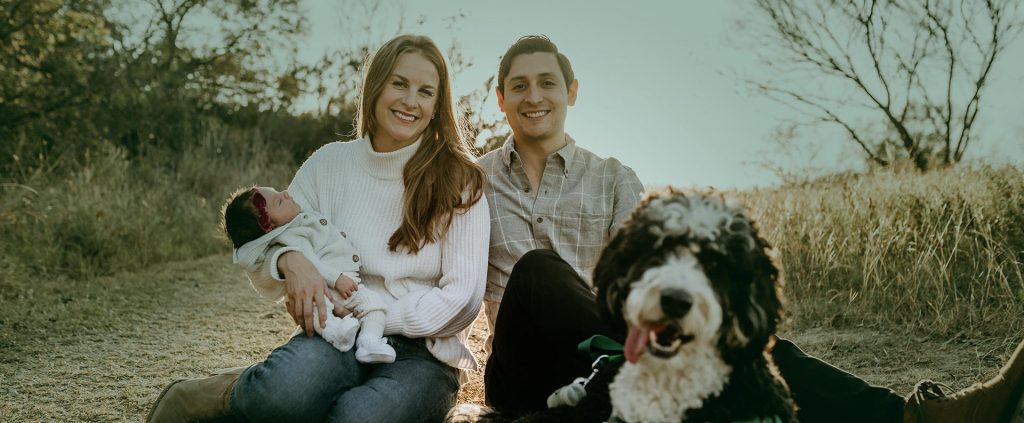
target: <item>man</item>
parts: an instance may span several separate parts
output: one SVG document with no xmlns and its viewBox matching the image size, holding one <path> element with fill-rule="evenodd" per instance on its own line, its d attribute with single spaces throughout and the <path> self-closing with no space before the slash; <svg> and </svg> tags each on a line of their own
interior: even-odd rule
<svg viewBox="0 0 1024 423">
<path fill-rule="evenodd" d="M 599 319 L 589 275 L 604 244 L 638 202 L 643 188 L 634 172 L 614 159 L 603 159 L 582 148 L 563 130 L 568 107 L 575 104 L 579 86 L 567 57 L 545 36 L 525 36 L 513 44 L 502 58 L 498 73 L 497 98 L 513 132 L 502 147 L 483 156 L 479 161 L 489 179 L 485 190 L 491 210 L 491 236 L 488 279 L 485 307 L 492 332 L 492 352 L 486 365 L 485 388 L 487 404 L 507 413 L 522 413 L 546 408 L 546 397 L 557 388 L 591 372 L 589 359 L 577 353 L 575 345 L 594 334 L 605 334 L 623 341 L 624 334 L 614 332 Z M 996 380 L 947 397 L 930 384 L 920 384 L 909 403 L 889 389 L 876 387 L 808 355 L 787 340 L 778 339 L 772 354 L 800 409 L 799 418 L 804 421 L 993 421 L 1015 410 L 1021 394 L 1024 363 L 1020 346 Z"/>
<path fill-rule="evenodd" d="M 542 380 L 535 395 L 544 395 L 589 370 L 589 363 L 580 363 L 573 348 L 553 348 L 547 351 L 534 351 L 539 346 L 529 342 L 519 345 L 506 345 L 502 340 L 537 335 L 556 338 L 562 336 L 561 326 L 533 327 L 550 319 L 561 320 L 570 316 L 559 316 L 561 308 L 538 306 L 536 319 L 505 319 L 505 329 L 495 330 L 497 312 L 514 265 L 524 257 L 539 256 L 538 271 L 555 280 L 573 282 L 562 284 L 538 284 L 536 294 L 555 300 L 592 297 L 589 274 L 604 244 L 618 226 L 639 202 L 643 187 L 634 172 L 614 159 L 603 159 L 577 145 L 563 130 L 568 107 L 575 103 L 579 82 L 575 80 L 569 60 L 548 40 L 542 37 L 524 37 L 509 49 L 502 60 L 498 72 L 497 97 L 513 133 L 503 146 L 478 159 L 488 178 L 485 193 L 491 208 L 492 230 L 485 308 L 493 334 L 506 334 L 494 340 L 487 376 L 503 380 L 512 379 L 534 354 L 556 354 L 557 358 L 543 361 L 552 365 L 532 368 Z M 605 331 L 593 308 L 573 309 L 567 311 L 583 314 L 578 332 L 566 342 L 577 343 L 588 336 Z M 505 385 L 511 402 L 519 399 L 514 386 L 537 383 L 525 380 Z M 488 383 L 488 397 L 500 403 L 506 390 L 497 390 L 495 383 Z M 544 290 L 548 288 L 566 289 L 570 292 Z M 553 332 L 540 334 L 549 327 Z"/>
</svg>

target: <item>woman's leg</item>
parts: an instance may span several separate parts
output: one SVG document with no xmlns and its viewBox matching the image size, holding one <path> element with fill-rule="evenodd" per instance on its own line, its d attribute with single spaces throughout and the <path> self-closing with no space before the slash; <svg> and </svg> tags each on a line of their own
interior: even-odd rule
<svg viewBox="0 0 1024 423">
<path fill-rule="evenodd" d="M 590 374 L 590 359 L 577 351 L 577 344 L 593 335 L 600 334 L 612 336 L 621 341 L 624 336 L 612 334 L 597 314 L 596 295 L 574 269 L 551 250 L 534 250 L 524 255 L 513 268 L 496 318 L 492 350 L 485 369 L 486 403 L 504 412 L 516 413 L 546 409 L 546 399 L 554 390 L 571 382 L 574 378 Z"/>
<path fill-rule="evenodd" d="M 442 422 L 448 410 L 454 406 L 459 386 L 457 370 L 437 360 L 427 349 L 423 339 L 411 339 L 399 336 L 390 336 L 389 341 L 398 355 L 394 363 L 368 366 L 367 378 L 363 384 L 352 388 L 343 393 L 332 406 L 327 421 L 342 423 L 371 422 Z"/>
<path fill-rule="evenodd" d="M 342 393 L 359 384 L 365 375 L 366 369 L 355 360 L 354 351 L 340 352 L 319 336 L 308 337 L 302 333 L 293 337 L 289 342 L 273 351 L 264 362 L 254 365 L 241 374 L 233 389 L 231 407 L 234 413 L 252 422 L 323 421 L 335 401 Z"/>
</svg>

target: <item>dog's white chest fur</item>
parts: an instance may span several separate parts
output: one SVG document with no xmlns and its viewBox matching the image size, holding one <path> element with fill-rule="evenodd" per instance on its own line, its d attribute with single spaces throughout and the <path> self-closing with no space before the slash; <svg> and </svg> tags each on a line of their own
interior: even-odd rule
<svg viewBox="0 0 1024 423">
<path fill-rule="evenodd" d="M 667 360 L 645 355 L 636 364 L 626 363 L 621 369 L 610 386 L 611 399 L 614 416 L 631 423 L 648 422 L 679 422 L 687 410 L 700 408 L 705 399 L 722 391 L 732 369 L 722 360 L 717 349 L 710 345 L 692 345 L 693 350 L 686 350 Z"/>
</svg>

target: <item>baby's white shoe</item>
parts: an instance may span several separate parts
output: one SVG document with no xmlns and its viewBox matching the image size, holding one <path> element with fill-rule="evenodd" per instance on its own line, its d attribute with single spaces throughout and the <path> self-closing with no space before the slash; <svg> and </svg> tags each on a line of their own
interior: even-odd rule
<svg viewBox="0 0 1024 423">
<path fill-rule="evenodd" d="M 362 363 L 391 363 L 395 361 L 396 352 L 387 342 L 384 337 L 375 339 L 366 339 L 360 338 L 357 343 L 355 354 L 356 360 Z"/>
<path fill-rule="evenodd" d="M 330 315 L 322 332 L 321 336 L 333 346 L 340 351 L 345 352 L 350 350 L 355 343 L 359 327 L 359 321 L 350 315 L 343 318 Z"/>
</svg>

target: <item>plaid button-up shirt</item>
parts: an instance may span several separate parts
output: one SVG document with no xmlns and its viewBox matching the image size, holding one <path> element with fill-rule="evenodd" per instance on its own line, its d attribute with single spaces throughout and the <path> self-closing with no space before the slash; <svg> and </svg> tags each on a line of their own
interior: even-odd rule
<svg viewBox="0 0 1024 423">
<path fill-rule="evenodd" d="M 609 238 L 639 202 L 643 187 L 633 170 L 613 158 L 604 159 L 579 146 L 566 134 L 566 145 L 547 159 L 538 192 L 533 192 L 512 137 L 500 148 L 483 155 L 478 162 L 488 177 L 485 192 L 490 207 L 491 231 L 486 296 L 487 301 L 500 301 L 511 270 L 520 257 L 529 251 L 540 248 L 553 250 L 591 284 L 591 274 L 600 253 Z"/>
</svg>

